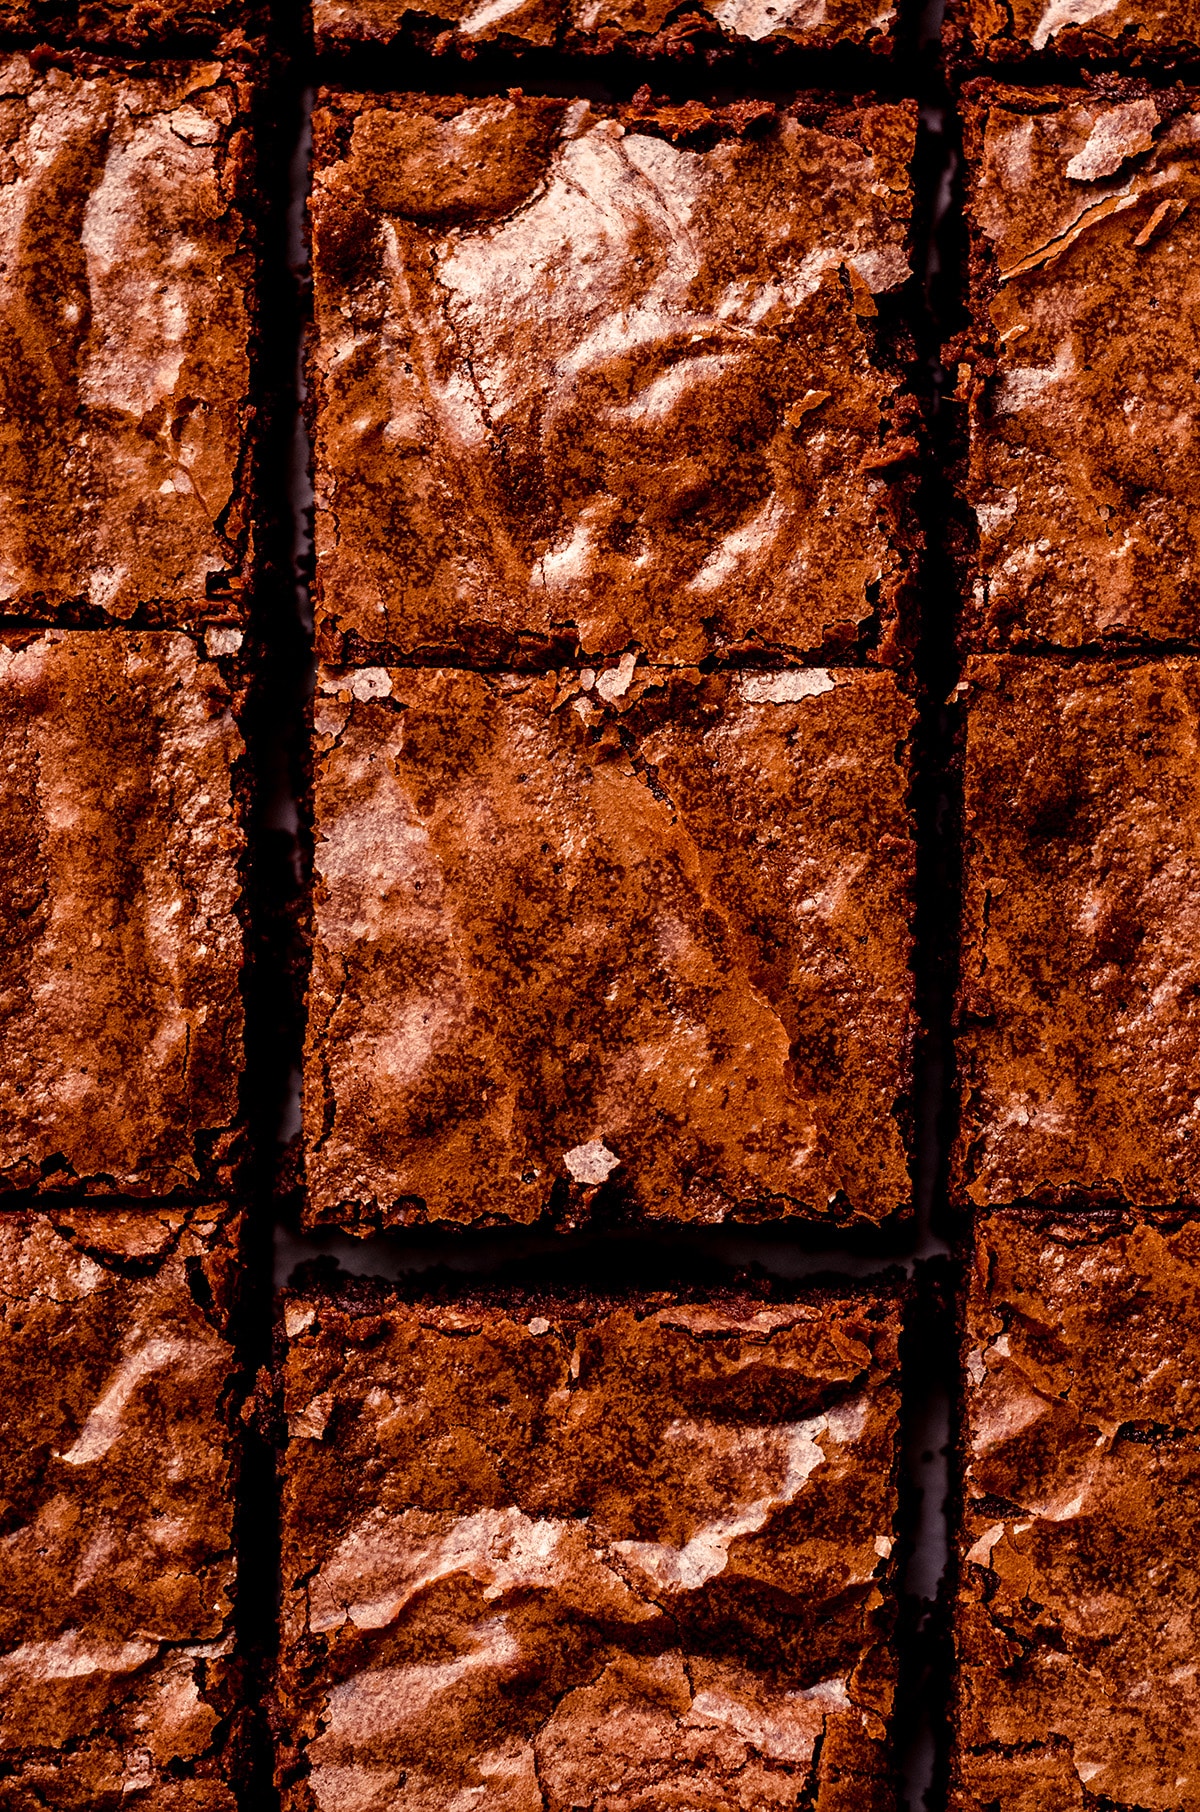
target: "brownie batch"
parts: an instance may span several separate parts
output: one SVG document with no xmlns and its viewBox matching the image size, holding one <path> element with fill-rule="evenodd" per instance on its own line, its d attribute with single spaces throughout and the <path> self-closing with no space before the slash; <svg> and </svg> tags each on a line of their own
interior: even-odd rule
<svg viewBox="0 0 1200 1812">
<path fill-rule="evenodd" d="M 0 1103 L 0 1810 L 353 1812 L 896 1812 L 922 1642 L 902 1589 L 917 1517 L 903 1469 L 921 1406 L 907 1342 L 934 1346 L 914 1272 L 919 1120 L 935 1103 L 933 970 L 956 957 L 944 1204 L 959 1344 L 937 1358 L 954 1397 L 946 1776 L 927 1801 L 963 1812 L 1190 1812 L 1200 1807 L 1193 1322 L 1200 1304 L 1200 369 L 1198 16 L 1133 0 L 951 0 L 943 44 L 949 118 L 962 129 L 963 315 L 945 350 L 948 430 L 930 419 L 922 265 L 915 20 L 873 0 L 313 1 L 307 17 L 230 0 L 0 0 Z M 313 694 L 305 731 L 302 1125 L 278 1180 L 257 1106 L 277 1026 L 264 1024 L 263 709 L 281 651 L 275 170 L 302 25 L 314 79 L 306 400 L 313 472 Z M 587 1233 L 597 1277 L 359 1280 L 310 1262 L 283 1293 L 268 1367 L 254 1227 L 276 1206 L 305 1234 L 457 1236 L 463 1268 L 482 1264 L 479 1232 Z M 723 1222 L 878 1261 L 871 1277 L 647 1282 L 638 1256 Z M 960 898 L 935 898 L 938 789 L 960 855 Z"/>
</svg>

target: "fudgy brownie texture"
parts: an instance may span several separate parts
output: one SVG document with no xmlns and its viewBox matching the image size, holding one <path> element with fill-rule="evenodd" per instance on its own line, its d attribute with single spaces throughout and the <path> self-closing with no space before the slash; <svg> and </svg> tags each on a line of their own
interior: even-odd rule
<svg viewBox="0 0 1200 1812">
<path fill-rule="evenodd" d="M 979 529 L 973 586 L 964 632 L 971 647 L 1017 644 L 1053 646 L 1198 638 L 1200 634 L 1200 418 L 1196 406 L 1200 365 L 1195 319 L 1200 288 L 1200 100 L 1194 92 L 1108 79 L 1093 89 L 1017 90 L 983 82 L 969 86 L 965 116 L 973 337 L 959 370 L 960 393 L 969 399 L 970 449 L 965 493 Z"/>
<path fill-rule="evenodd" d="M 244 749 L 232 716 L 238 689 L 190 638 L 174 632 L 53 630 L 0 636 L 0 1188 L 90 1188 L 154 1194 L 218 1177 L 235 1152 L 242 1042 L 240 864 L 243 844 L 235 767 Z M 235 630 L 211 630 L 208 639 L 220 645 L 241 639 Z"/>
<path fill-rule="evenodd" d="M 170 47 L 183 44 L 196 48 L 218 46 L 227 51 L 247 48 L 268 29 L 268 6 L 240 0 L 0 0 L 0 31 L 55 44 L 83 45 L 105 49 L 120 47 L 139 49 Z"/>
<path fill-rule="evenodd" d="M 0 1214 L 0 1506 L 0 1802 L 7 1812 L 111 1812 L 144 1807 L 159 1812 L 234 1812 L 241 1724 L 233 1626 L 235 1441 L 230 1422 L 237 1376 L 229 1329 L 239 1218 L 223 1208 L 92 1212 L 63 1206 L 52 1214 Z"/>
<path fill-rule="evenodd" d="M 282 1462 L 282 1633 L 278 1692 L 279 1772 L 286 1812 L 362 1812 L 393 1803 L 420 1812 L 484 1803 L 500 1812 L 643 1812 L 674 1805 L 695 1812 L 758 1812 L 801 1805 L 842 1812 L 881 1812 L 892 1805 L 887 1735 L 895 1667 L 890 1650 L 896 1498 L 899 1299 L 884 1289 L 812 1291 L 791 1302 L 728 1291 L 703 1300 L 504 1297 L 420 1302 L 361 1287 L 356 1293 L 287 1296 L 282 1384 L 289 1436 Z"/>
<path fill-rule="evenodd" d="M 253 255 L 249 84 L 235 67 L 209 62 L 143 66 L 79 59 L 58 66 L 10 55 L 0 67 L 0 612 L 45 622 L 131 621 L 181 626 L 240 617 L 250 554 L 250 478 L 253 422 Z"/>
<path fill-rule="evenodd" d="M 957 1663 L 952 1807 L 955 1812 L 1162 1812 L 1196 1806 L 1200 1790 L 1200 1706 L 1195 1635 L 1200 1609 L 1200 1581 L 1194 1564 L 1200 1495 L 1200 1406 L 1195 1333 L 1200 1317 L 1200 1224 L 1196 1219 L 1130 1209 L 1108 1215 L 1005 1212 L 979 1218 L 965 1310 L 962 1436 L 963 1489 L 954 1626 Z"/>
<path fill-rule="evenodd" d="M 887 55 L 894 47 L 893 33 L 898 9 L 884 0 L 671 0 L 521 0 L 500 10 L 488 0 L 427 0 L 415 6 L 408 0 L 312 0 L 312 21 L 318 50 L 326 52 L 413 42 L 425 48 L 469 57 L 476 45 L 492 44 L 511 50 L 558 47 L 574 52 L 627 52 L 687 56 L 762 42 L 773 48 L 796 43 L 810 49 L 852 45 Z"/>
<path fill-rule="evenodd" d="M 310 398 L 315 434 L 318 646 L 334 662 L 434 650 L 509 663 L 528 647 L 589 654 L 636 649 L 679 664 L 740 646 L 808 653 L 867 645 L 894 656 L 912 539 L 897 474 L 917 450 L 899 377 L 881 364 L 876 299 L 906 282 L 915 105 L 681 107 L 600 109 L 587 102 L 523 96 L 483 100 L 323 93 L 315 115 L 313 220 L 316 333 Z"/>
<path fill-rule="evenodd" d="M 309 997 L 305 1092 L 308 1221 L 360 1228 L 425 1219 L 492 1223 L 587 1211 L 606 1180 L 642 1215 L 693 1221 L 797 1214 L 826 1222 L 879 1221 L 910 1202 L 902 1117 L 912 1031 L 908 740 L 915 714 L 890 674 L 816 669 L 735 675 L 639 668 L 630 655 L 605 670 L 499 677 L 441 669 L 320 670 L 316 710 L 314 951 Z"/>
<path fill-rule="evenodd" d="M 1129 66 L 1145 62 L 1162 66 L 1195 59 L 1200 32 L 1200 7 L 1195 0 L 948 0 L 944 41 L 953 62 L 960 66 L 984 63 L 1010 66 L 1049 57 L 1086 61 L 1101 59 Z"/>
<path fill-rule="evenodd" d="M 1068 1201 L 1080 1195 L 1155 1204 L 1200 1199 L 1200 844 L 1200 661 L 1180 656 L 1155 662 L 1062 664 L 1044 659 L 982 656 L 967 666 L 963 915 L 958 1050 L 962 1119 L 952 1170 L 957 1196 L 982 1205 L 1022 1199 Z"/>
</svg>

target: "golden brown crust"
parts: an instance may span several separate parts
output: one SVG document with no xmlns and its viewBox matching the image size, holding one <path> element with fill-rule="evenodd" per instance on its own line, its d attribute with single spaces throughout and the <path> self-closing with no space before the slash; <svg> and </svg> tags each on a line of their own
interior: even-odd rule
<svg viewBox="0 0 1200 1812">
<path fill-rule="evenodd" d="M 135 1212 L 70 1210 L 0 1216 L 0 1524 L 5 1558 L 0 1580 L 0 1795 L 7 1812 L 108 1812 L 148 1804 L 165 1812 L 233 1812 L 238 1761 L 239 1677 L 233 1639 L 235 1442 L 231 1426 L 237 1370 L 229 1330 L 240 1233 L 240 1219 L 227 1209 L 158 1209 Z"/>
<path fill-rule="evenodd" d="M 889 674 L 821 669 L 732 675 L 638 668 L 630 655 L 604 670 L 500 678 L 440 669 L 321 670 L 315 715 L 315 946 L 309 1000 L 305 1111 L 309 1221 L 359 1227 L 420 1220 L 531 1221 L 563 1201 L 581 1214 L 609 1178 L 635 1213 L 674 1221 L 795 1215 L 826 1222 L 880 1222 L 911 1200 L 902 1116 L 912 1032 L 910 823 L 906 804 L 913 709 Z"/>
<path fill-rule="evenodd" d="M 884 1812 L 892 1803 L 885 1741 L 895 1672 L 889 1648 L 896 1500 L 898 1299 L 866 1288 L 783 1301 L 737 1293 L 681 1302 L 667 1294 L 622 1303 L 596 1298 L 403 1302 L 387 1293 L 288 1295 L 281 1387 L 290 1433 L 284 1458 L 280 1777 L 287 1812 L 313 1812 L 337 1791 L 342 1812 L 378 1805 L 401 1781 L 414 1812 L 434 1812 L 468 1790 L 514 1812 L 587 1805 L 623 1812 L 679 1803 L 707 1812 L 758 1812 L 802 1803 L 845 1812 Z"/>
<path fill-rule="evenodd" d="M 323 94 L 316 109 L 313 205 L 316 340 L 310 366 L 315 443 L 317 636 L 326 659 L 359 661 L 416 653 L 507 664 L 524 651 L 642 652 L 681 663 L 741 647 L 802 652 L 867 648 L 894 659 L 914 538 L 900 473 L 918 450 L 901 381 L 884 363 L 877 304 L 907 281 L 914 105 L 825 106 L 820 122 L 767 106 L 602 109 L 583 101 Z"/>
<path fill-rule="evenodd" d="M 254 263 L 251 194 L 250 87 L 240 66 L 208 62 L 143 66 L 78 58 L 52 63 L 15 54 L 0 61 L 0 573 L 0 613 L 37 621 L 190 625 L 241 619 L 251 554 L 251 455 L 255 411 L 252 368 Z"/>
<path fill-rule="evenodd" d="M 242 1040 L 240 872 L 243 838 L 233 772 L 244 750 L 231 715 L 238 693 L 203 646 L 176 632 L 53 630 L 0 637 L 0 936 L 5 952 L 0 1005 L 0 1188 L 90 1188 L 142 1194 L 196 1188 L 230 1163 L 237 1126 Z M 238 631 L 212 630 L 209 640 L 239 641 Z"/>
</svg>

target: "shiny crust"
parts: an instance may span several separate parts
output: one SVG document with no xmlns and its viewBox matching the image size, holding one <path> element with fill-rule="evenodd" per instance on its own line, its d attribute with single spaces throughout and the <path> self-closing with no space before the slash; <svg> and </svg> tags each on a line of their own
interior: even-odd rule
<svg viewBox="0 0 1200 1812">
<path fill-rule="evenodd" d="M 242 1053 L 240 866 L 243 841 L 234 769 L 244 750 L 232 717 L 238 690 L 192 640 L 176 632 L 56 631 L 0 637 L 0 935 L 4 950 L 4 984 L 0 996 L 0 1187 L 114 1190 L 142 1194 L 194 1188 L 219 1176 L 233 1157 Z"/>
<path fill-rule="evenodd" d="M 1074 1812 L 1188 1806 L 1195 1800 L 1200 1695 L 1194 1658 L 1200 1590 L 1194 1565 L 1200 1485 L 1200 1417 L 1194 1331 L 1200 1318 L 1200 1222 L 1130 1209 L 1107 1214 L 996 1213 L 978 1220 L 964 1316 L 962 1454 L 966 1494 L 957 1534 L 959 1576 L 954 1615 L 957 1662 L 953 1812 Z"/>
<path fill-rule="evenodd" d="M 978 527 L 973 582 L 963 624 L 968 648 L 1200 640 L 1200 421 L 1192 329 L 1200 264 L 1200 109 L 1195 92 L 1106 79 L 1097 88 L 1021 91 L 983 82 L 970 85 L 965 112 L 973 335 L 959 368 L 959 393 L 970 403 L 970 463 L 964 490 Z"/>
<path fill-rule="evenodd" d="M 586 1212 L 606 1177 L 636 1214 L 670 1220 L 757 1219 L 786 1214 L 827 1222 L 879 1222 L 911 1200 L 903 1127 L 912 1035 L 911 884 L 908 747 L 915 712 L 889 675 L 848 670 L 726 675 L 646 670 L 627 658 L 603 670 L 500 678 L 449 670 L 321 669 L 315 711 L 315 904 L 305 1083 L 308 1220 L 359 1228 L 429 1219 L 489 1223 Z"/>
<path fill-rule="evenodd" d="M 878 305 L 907 281 L 914 104 L 779 110 L 762 103 L 607 112 L 584 101 L 321 94 L 314 123 L 313 259 L 316 335 L 310 368 L 315 447 L 317 629 L 324 656 L 354 662 L 414 653 L 509 664 L 526 654 L 642 652 L 681 664 L 736 648 L 897 655 L 913 539 L 902 473 L 917 451 L 911 400 L 888 365 Z"/>
<path fill-rule="evenodd" d="M 948 0 L 942 44 L 952 64 L 967 71 L 984 64 L 1010 67 L 1050 60 L 1118 63 L 1126 69 L 1143 64 L 1164 68 L 1195 61 L 1200 29 L 1200 4 L 1195 0 Z"/>
<path fill-rule="evenodd" d="M 286 1812 L 368 1812 L 404 1785 L 405 1806 L 428 1812 L 480 1797 L 504 1812 L 534 1812 L 583 1805 L 625 1812 L 678 1804 L 703 1812 L 765 1812 L 802 1803 L 827 1812 L 884 1812 L 892 1805 L 886 1741 L 894 1675 L 891 1652 L 898 1418 L 898 1298 L 868 1291 L 810 1293 L 793 1302 L 729 1293 L 684 1302 L 668 1297 L 399 1302 L 389 1291 L 285 1297 L 281 1393 L 290 1432 L 283 1463 L 279 1778 Z"/>
<path fill-rule="evenodd" d="M 163 64 L 155 71 L 78 58 L 50 66 L 14 55 L 0 61 L 0 580 L 0 612 L 30 621 L 188 625 L 240 619 L 251 551 L 250 498 L 254 262 L 250 216 L 250 86 L 238 68 L 210 62 Z"/>
<path fill-rule="evenodd" d="M 1151 1204 L 1200 1200 L 1200 1125 L 1195 1087 L 1200 1048 L 1200 859 L 1197 855 L 1196 773 L 1200 758 L 1200 660 L 1184 657 L 1119 665 L 985 657 L 969 662 L 962 697 L 966 718 L 962 948 L 957 1049 L 962 1118 L 951 1171 L 957 1199 L 981 1205 L 1015 1201 L 1130 1200 Z"/>
<path fill-rule="evenodd" d="M 233 1812 L 238 1764 L 239 1678 L 233 1639 L 235 1442 L 231 1427 L 236 1367 L 229 1331 L 240 1223 L 227 1209 L 58 1210 L 53 1218 L 34 1214 L 0 1215 L 0 1475 L 4 1563 L 0 1573 L 0 1797 L 7 1812 L 106 1812 L 151 1803 L 157 1812 Z"/>
</svg>

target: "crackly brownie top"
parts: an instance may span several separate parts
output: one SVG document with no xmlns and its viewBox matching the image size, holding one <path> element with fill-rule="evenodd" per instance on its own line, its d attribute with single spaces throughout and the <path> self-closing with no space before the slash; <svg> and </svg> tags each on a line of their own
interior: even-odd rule
<svg viewBox="0 0 1200 1812">
<path fill-rule="evenodd" d="M 1160 1203 L 1200 1198 L 1200 1134 L 1195 1081 L 1200 1052 L 1200 859 L 1196 853 L 1200 812 L 1200 661 L 1182 658 L 1120 666 L 987 657 L 969 663 L 966 682 L 965 875 L 958 1052 L 963 1107 L 955 1167 L 960 1191 L 979 1205 L 1031 1197 L 1055 1201 L 1083 1190 L 1098 1198 Z"/>
<path fill-rule="evenodd" d="M 917 443 L 902 427 L 898 379 L 877 364 L 877 299 L 906 281 L 914 109 L 908 104 L 779 111 L 763 103 L 606 111 L 587 102 L 528 97 L 474 100 L 324 93 L 316 110 L 314 196 L 316 548 L 319 633 L 329 658 L 362 658 L 355 644 L 402 651 L 448 648 L 506 661 L 526 640 L 615 653 L 631 645 L 676 662 L 741 643 L 803 651 L 892 640 L 907 561 L 893 475 Z"/>
<path fill-rule="evenodd" d="M 1200 4 L 1195 0 L 949 0 L 950 40 L 960 55 L 1000 62 L 1018 62 L 1043 54 L 1079 59 L 1120 57 L 1125 63 L 1193 58 L 1200 31 Z"/>
<path fill-rule="evenodd" d="M 195 1185 L 208 1160 L 219 1161 L 237 1116 L 242 1027 L 240 926 L 236 915 L 242 840 L 235 803 L 233 769 L 244 748 L 230 714 L 237 693 L 203 646 L 176 632 L 55 630 L 0 638 L 0 940 L 4 953 L 0 1008 L 0 1181 L 5 1187 L 70 1187 L 81 1181 L 140 1193 Z M 236 630 L 210 630 L 209 643 L 221 648 L 241 639 Z"/>
<path fill-rule="evenodd" d="M 233 1452 L 228 1409 L 235 1364 L 228 1329 L 236 1255 L 234 1218 L 225 1210 L 171 1210 L 0 1215 L 0 1543 L 0 1798 L 16 1812 L 49 1805 L 84 1812 L 143 1803 L 143 1792 L 167 1812 L 233 1812 L 220 1761 L 232 1687 Z"/>
<path fill-rule="evenodd" d="M 267 29 L 268 7 L 264 0 L 0 0 L 0 30 L 43 42 L 104 48 L 205 48 L 218 46 L 224 51 L 246 50 L 251 38 L 258 37 Z"/>
<path fill-rule="evenodd" d="M 55 620 L 193 622 L 237 615 L 247 538 L 252 258 L 246 215 L 249 140 L 246 83 L 218 63 L 160 64 L 154 72 L 115 63 L 38 67 L 22 55 L 0 64 L 0 610 Z"/>
<path fill-rule="evenodd" d="M 978 582 L 965 627 L 973 644 L 1028 641 L 1067 646 L 1113 639 L 1195 639 L 1200 629 L 1200 431 L 1193 322 L 1200 294 L 1200 114 L 1193 94 L 1127 82 L 1086 90 L 1020 91 L 979 83 L 967 108 L 968 204 L 974 243 L 973 313 L 983 359 L 973 383 L 969 499 L 978 522 Z"/>
<path fill-rule="evenodd" d="M 499 678 L 446 669 L 320 670 L 316 706 L 314 966 L 310 984 L 305 1109 L 310 1219 L 367 1227 L 391 1220 L 525 1221 L 610 1179 L 638 1212 L 671 1220 L 802 1212 L 818 1219 L 879 1221 L 910 1200 L 899 1106 L 907 1084 L 911 1016 L 908 758 L 913 709 L 889 674 L 821 669 L 735 675 L 648 669 L 627 656 L 608 668 Z"/>
<path fill-rule="evenodd" d="M 780 1303 L 732 1294 L 706 1300 L 550 1298 L 404 1302 L 386 1290 L 287 1297 L 282 1393 L 290 1434 L 284 1461 L 282 1702 L 288 1811 L 330 1806 L 364 1812 L 404 1785 L 406 1804 L 431 1811 L 469 1793 L 515 1807 L 687 1805 L 708 1812 L 806 1805 L 869 1808 L 888 1804 L 882 1751 L 893 1675 L 887 1648 L 895 1495 L 897 1298 L 868 1289 Z"/>
<path fill-rule="evenodd" d="M 1175 1808 L 1194 1805 L 1200 1787 L 1200 1695 L 1194 1651 L 1200 1592 L 1194 1565 L 1200 1496 L 1200 1383 L 1194 1334 L 1200 1315 L 1200 1222 L 1130 1210 L 1110 1215 L 994 1214 L 979 1222 L 966 1312 L 964 1429 L 965 1499 L 958 1606 L 957 1805 L 964 1812 L 1000 1805 L 1008 1812 L 1042 1812 L 1045 1807 Z"/>
<path fill-rule="evenodd" d="M 703 49 L 748 42 L 798 43 L 811 48 L 838 45 L 865 45 L 878 52 L 890 49 L 897 8 L 883 0 L 776 0 L 662 0 L 517 0 L 500 10 L 487 0 L 442 0 L 415 7 L 406 0 L 313 0 L 312 16 L 318 49 L 331 50 L 396 41 L 404 34 L 435 50 L 469 51 L 472 45 L 498 42 L 514 49 L 560 46 L 578 52 L 624 49 L 657 53 Z"/>
</svg>

